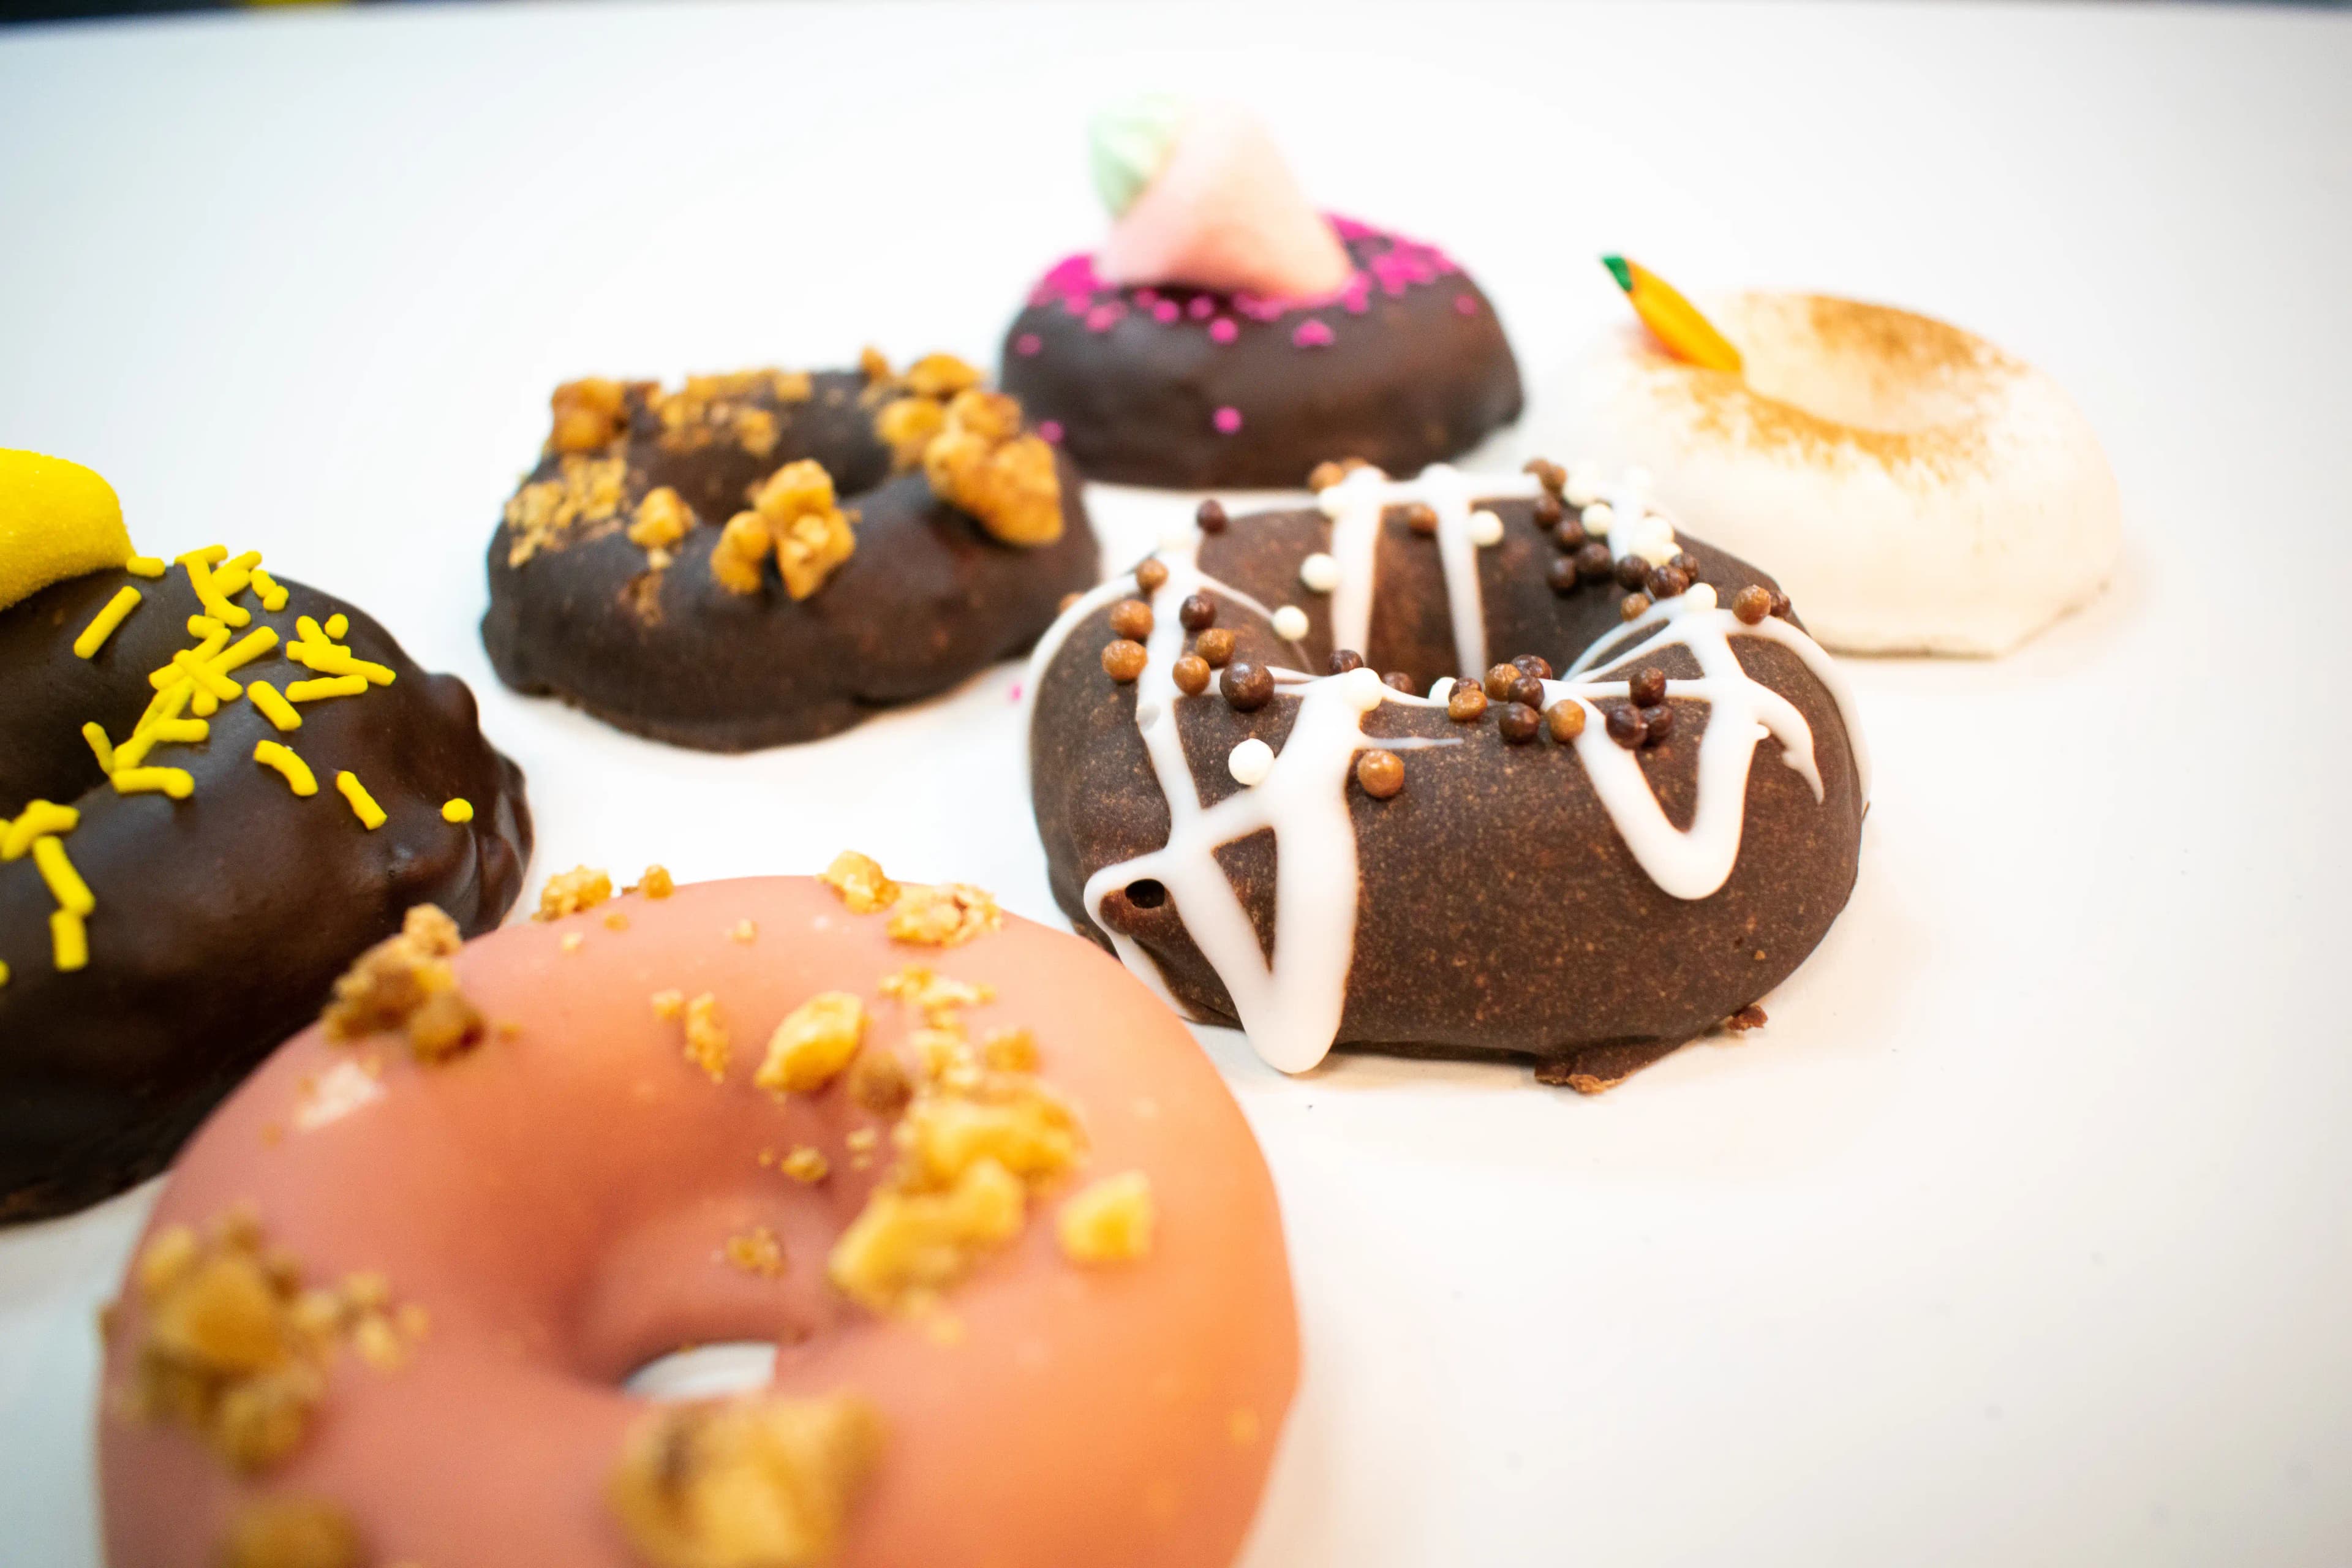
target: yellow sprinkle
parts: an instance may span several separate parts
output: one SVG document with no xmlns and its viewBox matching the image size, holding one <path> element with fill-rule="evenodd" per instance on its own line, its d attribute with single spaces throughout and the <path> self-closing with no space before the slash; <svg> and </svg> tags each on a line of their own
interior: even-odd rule
<svg viewBox="0 0 2352 1568">
<path fill-rule="evenodd" d="M 4 837 L 0 837 L 0 860 L 13 861 L 23 858 L 38 837 L 69 833 L 79 826 L 79 812 L 74 808 L 56 805 L 46 800 L 37 799 L 27 804 L 21 815 L 9 825 Z"/>
<path fill-rule="evenodd" d="M 360 675 L 374 685 L 390 685 L 394 679 L 394 672 L 386 666 L 355 658 L 348 648 L 332 643 L 305 639 L 288 647 L 287 656 L 292 661 L 305 665 L 321 675 Z"/>
<path fill-rule="evenodd" d="M 35 840 L 32 850 L 33 858 L 53 898 L 60 908 L 79 916 L 87 916 L 95 910 L 94 897 L 66 855 L 61 840 L 51 835 Z"/>
<path fill-rule="evenodd" d="M 368 689 L 368 681 L 360 675 L 344 675 L 291 683 L 285 689 L 285 696 L 289 701 L 299 703 L 338 697 L 360 695 Z"/>
<path fill-rule="evenodd" d="M 258 567 L 263 558 L 262 552 L 258 551 L 247 551 L 227 561 L 226 569 L 232 571 L 242 571 L 249 574 Z"/>
<path fill-rule="evenodd" d="M 453 797 L 443 805 L 441 814 L 445 821 L 453 824 L 464 824 L 471 821 L 474 816 L 474 808 L 470 802 L 461 797 Z"/>
<path fill-rule="evenodd" d="M 266 572 L 257 567 L 252 574 L 252 583 L 266 609 L 273 614 L 282 611 L 289 600 L 289 593 Z"/>
<path fill-rule="evenodd" d="M 225 551 L 225 547 L 214 546 L 200 554 L 183 555 L 178 563 L 187 570 L 192 586 L 207 615 L 229 627 L 242 627 L 250 622 L 250 612 L 229 602 L 215 581 L 211 566 L 207 560 L 213 551 Z"/>
<path fill-rule="evenodd" d="M 366 790 L 353 773 L 346 771 L 338 773 L 336 780 L 337 787 L 350 804 L 354 814 L 367 829 L 372 831 L 382 826 L 387 819 L 386 815 Z"/>
<path fill-rule="evenodd" d="M 136 767 L 119 770 L 111 775 L 111 782 L 118 794 L 163 793 L 173 799 L 185 799 L 193 793 L 193 777 L 186 770 L 168 767 Z"/>
<path fill-rule="evenodd" d="M 125 563 L 125 569 L 136 575 L 150 579 L 162 578 L 169 569 L 168 563 L 160 558 L 135 555 Z"/>
<path fill-rule="evenodd" d="M 279 731 L 289 731 L 299 729 L 302 722 L 301 717 L 267 680 L 255 680 L 247 687 L 247 698 Z"/>
<path fill-rule="evenodd" d="M 124 584 L 98 614 L 75 641 L 72 647 L 77 656 L 86 660 L 92 658 L 114 631 L 144 597 L 137 588 Z"/>
<path fill-rule="evenodd" d="M 340 639 L 348 633 L 349 622 L 346 615 L 337 612 L 331 616 L 325 626 L 326 635 L 332 639 Z"/>
<path fill-rule="evenodd" d="M 331 641 L 314 617 L 306 615 L 298 616 L 297 627 L 299 639 L 301 643 L 310 645 L 326 645 Z"/>
<path fill-rule="evenodd" d="M 5 986 L 7 982 L 9 972 L 5 962 L 0 962 L 0 986 Z"/>
<path fill-rule="evenodd" d="M 219 653 L 227 645 L 229 634 L 225 626 L 204 636 L 198 647 L 175 653 L 171 662 L 149 674 L 150 685 L 161 692 L 180 682 L 193 680 L 194 668 Z"/>
<path fill-rule="evenodd" d="M 189 634 L 203 639 L 217 633 L 226 637 L 226 629 L 217 621 L 206 616 L 196 614 L 189 616 L 184 624 Z"/>
<path fill-rule="evenodd" d="M 226 546 L 220 544 L 214 544 L 198 550 L 185 552 L 174 559 L 174 563 L 184 566 L 193 562 L 208 566 L 224 562 L 227 556 Z"/>
<path fill-rule="evenodd" d="M 58 910 L 50 917 L 55 967 L 60 972 L 71 973 L 84 968 L 88 962 L 87 934 L 82 917 L 66 910 Z"/>
<path fill-rule="evenodd" d="M 277 742 L 265 740 L 257 743 L 254 754 L 255 761 L 274 769 L 284 776 L 296 796 L 308 797 L 319 793 L 316 779 L 309 766 L 290 749 Z"/>
<path fill-rule="evenodd" d="M 146 733 L 154 744 L 191 744 L 201 743 L 208 739 L 209 724 L 201 719 L 159 721 L 148 728 Z"/>
<path fill-rule="evenodd" d="M 214 662 L 213 667 L 222 671 L 233 670 L 267 654 L 278 646 L 280 637 L 275 630 L 265 626 L 258 628 L 223 651 Z"/>
<path fill-rule="evenodd" d="M 82 734 L 92 749 L 102 773 L 110 773 L 114 766 L 114 751 L 102 726 L 92 721 L 82 727 Z"/>
</svg>

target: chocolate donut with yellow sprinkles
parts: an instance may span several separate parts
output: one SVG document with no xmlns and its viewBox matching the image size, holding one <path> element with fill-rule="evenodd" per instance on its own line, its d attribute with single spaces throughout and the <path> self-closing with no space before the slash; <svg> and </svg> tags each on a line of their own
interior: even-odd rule
<svg viewBox="0 0 2352 1568">
<path fill-rule="evenodd" d="M 930 696 L 1034 644 L 1066 596 L 1097 581 L 1097 552 L 1070 461 L 1026 426 L 1017 401 L 982 387 L 981 372 L 951 356 L 933 353 L 899 373 L 871 349 L 856 370 L 810 373 L 765 370 L 688 377 L 679 388 L 595 378 L 565 384 L 552 395 L 553 426 L 540 462 L 508 503 L 489 552 L 485 644 L 499 677 L 520 692 L 555 695 L 624 731 L 685 746 L 726 752 L 813 740 L 851 727 L 877 708 Z"/>
<path fill-rule="evenodd" d="M 256 1062 L 316 1010 L 352 956 L 396 931 L 410 906 L 436 903 L 470 934 L 494 926 L 519 894 L 531 837 L 520 773 L 480 735 L 472 694 L 457 678 L 426 674 L 362 611 L 268 572 L 258 554 L 215 545 L 167 561 L 134 554 L 111 489 L 87 468 L 25 452 L 0 455 L 0 1223 L 65 1214 L 151 1176 Z"/>
</svg>

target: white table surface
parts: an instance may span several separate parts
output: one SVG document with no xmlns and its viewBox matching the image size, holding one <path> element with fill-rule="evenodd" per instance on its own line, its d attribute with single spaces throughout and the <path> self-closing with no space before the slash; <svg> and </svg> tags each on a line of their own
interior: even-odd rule
<svg viewBox="0 0 2352 1568">
<path fill-rule="evenodd" d="M 1622 247 L 1689 286 L 1804 285 L 1914 305 L 1983 331 L 2054 372 L 2105 435 L 2130 530 L 2122 578 L 2097 605 L 2003 662 L 1854 664 L 1879 779 L 1853 905 L 1746 1044 L 1700 1043 L 1598 1100 L 1536 1088 L 1521 1071 L 1353 1059 L 1284 1080 L 1225 1032 L 1202 1032 L 1260 1133 L 1282 1190 L 1305 1317 L 1307 1376 L 1250 1552 L 1249 1568 L 1608 1563 L 2340 1563 L 2352 1560 L 2352 1011 L 2333 988 L 2347 940 L 2347 368 L 2352 351 L 2352 17 L 2253 10 L 1828 7 L 1128 11 L 948 6 L 423 9 L 0 31 L 0 444 L 70 454 L 112 477 L 144 547 L 167 553 L 218 539 L 365 602 L 420 659 L 473 682 L 491 735 L 529 770 L 541 837 L 536 870 L 665 859 L 682 878 L 811 868 L 847 844 L 909 876 L 977 879 L 1025 914 L 1055 919 L 1017 776 L 1011 668 L 824 744 L 725 760 L 634 742 L 495 684 L 477 639 L 486 531 L 543 431 L 548 388 L 571 374 L 844 363 L 865 342 L 985 357 L 1033 272 L 1098 232 L 1078 136 L 1088 106 L 1139 85 L 1222 90 L 1264 106 L 1324 203 L 1439 239 L 1487 282 L 1538 384 L 1622 307 L 1592 257 Z M 92 1564 L 90 1321 L 144 1208 L 142 1197 L 0 1238 L 0 1563 Z M 1097 510 L 1125 559 L 1170 505 L 1105 492 Z"/>
</svg>

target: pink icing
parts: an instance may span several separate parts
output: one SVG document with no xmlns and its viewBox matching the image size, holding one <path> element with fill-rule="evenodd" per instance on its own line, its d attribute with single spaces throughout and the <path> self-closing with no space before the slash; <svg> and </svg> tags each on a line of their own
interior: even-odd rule
<svg viewBox="0 0 2352 1568">
<path fill-rule="evenodd" d="M 1248 289 L 1276 297 L 1306 297 L 1326 292 L 1343 284 L 1352 266 L 1344 247 L 1307 200 L 1267 129 L 1255 116 L 1236 105 L 1203 100 L 1186 110 L 1172 147 L 1149 184 L 1118 217 L 1098 253 L 1097 267 L 1111 281 L 1151 286 L 1177 284 L 1218 289 Z"/>
</svg>

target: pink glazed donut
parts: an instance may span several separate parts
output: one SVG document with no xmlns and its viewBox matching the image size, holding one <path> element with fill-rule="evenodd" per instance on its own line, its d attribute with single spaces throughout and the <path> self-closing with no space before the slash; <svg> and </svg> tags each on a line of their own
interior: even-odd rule
<svg viewBox="0 0 2352 1568">
<path fill-rule="evenodd" d="M 324 1020 L 284 1046 L 206 1124 L 176 1164 L 107 1321 L 99 1458 L 108 1562 L 119 1568 L 814 1568 L 1102 1563 L 1224 1568 L 1251 1522 L 1297 1380 L 1297 1330 L 1279 1215 L 1266 1167 L 1230 1093 L 1178 1021 L 1117 963 L 1077 938 L 1002 914 L 980 889 L 893 884 L 866 858 L 845 854 L 824 879 L 751 879 L 675 888 L 658 868 L 618 899 L 598 871 L 555 878 L 538 917 L 464 946 L 429 908 L 345 975 Z M 680 1349 L 744 1340 L 779 1346 L 772 1384 L 717 1399 L 656 1403 L 623 1390 L 633 1372 Z"/>
</svg>

